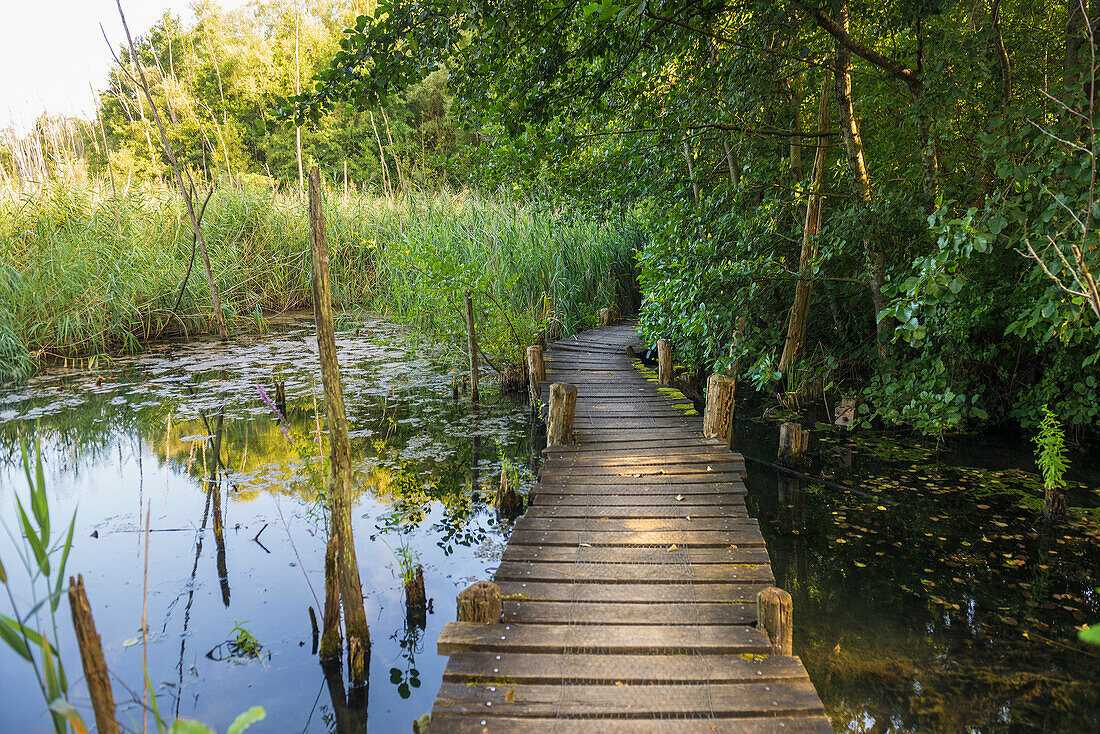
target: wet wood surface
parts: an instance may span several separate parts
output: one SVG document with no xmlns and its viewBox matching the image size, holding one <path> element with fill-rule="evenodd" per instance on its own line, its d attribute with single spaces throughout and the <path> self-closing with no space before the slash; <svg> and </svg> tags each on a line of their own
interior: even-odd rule
<svg viewBox="0 0 1100 734">
<path fill-rule="evenodd" d="M 433 710 L 432 733 L 449 732 L 730 732 L 832 732 L 821 702 L 799 658 L 773 653 L 768 635 L 757 627 L 757 593 L 775 584 L 763 538 L 744 504 L 745 461 L 720 441 L 702 436 L 702 420 L 683 396 L 657 384 L 657 375 L 633 360 L 625 347 L 641 352 L 635 325 L 625 323 L 590 331 L 551 345 L 543 354 L 547 376 L 540 389 L 544 410 L 551 382 L 576 385 L 575 445 L 549 447 L 525 515 L 517 520 L 494 578 L 504 602 L 501 623 L 448 622 L 439 637 L 438 653 L 450 656 Z"/>
</svg>

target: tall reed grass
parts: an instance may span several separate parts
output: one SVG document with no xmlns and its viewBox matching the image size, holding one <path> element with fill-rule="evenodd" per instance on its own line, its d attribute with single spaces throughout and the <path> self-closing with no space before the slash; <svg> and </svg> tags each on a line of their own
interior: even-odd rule
<svg viewBox="0 0 1100 734">
<path fill-rule="evenodd" d="M 565 334 L 595 323 L 598 309 L 607 305 L 625 313 L 637 305 L 632 255 L 641 243 L 641 231 L 629 221 L 599 221 L 539 205 L 467 192 L 417 193 L 394 199 L 357 194 L 344 199 L 333 189 L 325 200 L 334 296 L 340 307 L 369 309 L 411 325 L 457 348 L 464 330 L 459 303 L 468 289 L 476 302 L 483 351 L 499 367 L 518 361 L 518 348 L 533 342 L 539 330 Z M 192 236 L 180 196 L 167 188 L 148 186 L 114 194 L 102 183 L 53 181 L 28 192 L 0 191 L 0 381 L 27 376 L 44 358 L 98 355 L 139 349 L 142 342 L 162 336 L 210 332 L 214 326 L 208 287 L 200 261 L 196 262 L 177 309 L 173 307 L 192 254 Z M 282 193 L 265 178 L 245 177 L 220 184 L 207 208 L 203 226 L 227 321 L 238 329 L 262 323 L 262 315 L 311 305 L 307 209 L 296 193 Z"/>
</svg>

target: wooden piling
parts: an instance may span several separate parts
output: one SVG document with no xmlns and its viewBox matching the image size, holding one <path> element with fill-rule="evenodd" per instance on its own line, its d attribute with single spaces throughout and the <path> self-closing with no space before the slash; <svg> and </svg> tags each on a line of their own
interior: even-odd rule
<svg viewBox="0 0 1100 734">
<path fill-rule="evenodd" d="M 469 362 L 469 371 L 471 387 L 471 399 L 474 404 L 479 403 L 477 344 L 472 299 L 470 291 L 465 290 L 465 310 L 468 340 Z"/>
<path fill-rule="evenodd" d="M 562 383 L 553 383 L 550 387 L 550 391 L 547 430 L 547 446 L 575 444 L 575 439 L 573 427 L 577 396 L 577 389 L 574 385 Z"/>
<path fill-rule="evenodd" d="M 116 708 L 100 637 L 97 633 L 89 602 L 87 598 L 82 575 L 78 575 L 75 580 L 70 576 L 68 593 L 74 628 L 76 635 L 87 686 L 92 702 L 98 731 L 102 734 L 118 734 L 119 729 L 115 715 Z"/>
<path fill-rule="evenodd" d="M 350 514 L 350 493 L 352 482 L 349 434 L 336 351 L 327 245 L 319 170 L 314 165 L 309 175 L 309 205 L 313 300 L 331 450 L 329 484 L 330 504 L 330 527 L 337 544 L 336 564 L 347 639 L 349 676 L 353 686 L 365 685 L 370 638 L 364 607 Z"/>
<path fill-rule="evenodd" d="M 536 413 L 540 412 L 541 389 L 540 383 L 546 379 L 546 372 L 541 348 L 537 346 L 529 346 L 526 351 L 529 396 L 532 409 Z"/>
<path fill-rule="evenodd" d="M 486 581 L 478 581 L 457 595 L 457 621 L 461 622 L 484 623 L 499 623 L 502 618 L 503 611 L 501 591 L 497 584 Z"/>
<path fill-rule="evenodd" d="M 729 445 L 735 405 L 736 378 L 728 375 L 712 374 L 708 379 L 707 385 L 706 404 L 703 422 L 703 433 L 705 437 L 718 439 Z"/>
<path fill-rule="evenodd" d="M 422 565 L 418 564 L 411 578 L 404 583 L 406 606 L 409 610 L 421 609 L 425 607 L 427 603 L 423 571 Z"/>
<path fill-rule="evenodd" d="M 779 446 L 778 453 L 780 458 L 797 460 L 801 458 L 808 447 L 809 432 L 797 423 L 788 422 L 781 425 L 779 431 Z"/>
<path fill-rule="evenodd" d="M 789 593 L 776 587 L 769 587 L 757 593 L 757 627 L 765 630 L 768 635 L 772 650 L 772 654 L 788 656 L 793 655 L 793 602 Z"/>
<path fill-rule="evenodd" d="M 668 339 L 659 339 L 657 343 L 658 365 L 659 385 L 672 386 L 672 354 L 671 345 Z"/>
<path fill-rule="evenodd" d="M 338 552 L 335 534 L 327 540 L 324 567 L 325 574 L 324 584 L 323 632 L 320 645 L 319 652 L 322 663 L 340 659 L 342 648 L 342 639 L 340 629 L 339 577 L 337 559 Z"/>
<path fill-rule="evenodd" d="M 614 310 L 610 308 L 602 308 L 599 312 L 599 323 L 601 327 L 612 326 L 616 320 L 616 314 Z"/>
</svg>

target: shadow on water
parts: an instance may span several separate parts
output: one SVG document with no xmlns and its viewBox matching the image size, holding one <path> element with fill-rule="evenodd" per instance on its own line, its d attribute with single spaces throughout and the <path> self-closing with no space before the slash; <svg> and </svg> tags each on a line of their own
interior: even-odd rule
<svg viewBox="0 0 1100 734">
<path fill-rule="evenodd" d="M 506 459 L 516 467 L 521 490 L 532 484 L 529 414 L 523 402 L 484 395 L 476 413 L 465 395 L 454 401 L 443 361 L 385 322 L 364 318 L 337 335 L 351 433 L 356 491 L 352 517 L 372 641 L 369 685 L 348 691 L 339 666 L 320 668 L 308 609 L 321 610 L 326 529 L 322 509 L 328 438 L 312 322 L 293 318 L 270 334 L 233 341 L 165 345 L 95 372 L 52 370 L 23 386 L 0 389 L 0 518 L 12 528 L 15 490 L 25 491 L 18 451 L 20 435 L 41 441 L 51 505 L 62 515 L 78 509 L 70 570 L 83 573 L 111 671 L 140 698 L 144 503 L 152 506 L 149 569 L 149 675 L 163 711 L 197 719 L 223 732 L 237 714 L 254 705 L 265 706 L 267 719 L 249 731 L 362 732 L 369 720 L 374 732 L 404 731 L 433 704 L 445 661 L 429 645 L 455 613 L 453 599 L 471 581 L 488 578 L 498 563 L 508 528 L 493 513 L 491 486 Z M 23 731 L 50 725 L 22 661 L 0 652 L 0 731 Z M 401 568 L 392 548 L 413 548 L 424 569 L 427 602 L 421 610 L 405 610 Z M 288 420 L 281 428 L 257 387 L 275 395 Z M 71 669 L 79 670 L 72 633 L 63 629 L 60 640 Z M 140 717 L 138 703 L 121 700 L 120 722 L 133 724 Z M 10 538 L 0 533 L 0 558 L 14 554 Z M 80 682 L 74 700 L 87 700 Z"/>
<path fill-rule="evenodd" d="M 778 420 L 753 419 L 751 404 L 735 424 L 735 448 L 766 463 L 748 461 L 749 510 L 760 521 L 778 584 L 794 596 L 795 645 L 823 699 L 836 730 L 855 732 L 1079 732 L 1100 730 L 1100 651 L 1077 640 L 1080 624 L 1100 622 L 1100 579 L 1100 536 L 1095 475 L 1079 474 L 1070 501 L 1077 506 L 1063 523 L 1050 528 L 1041 520 L 1042 490 L 1029 453 L 1017 452 L 1013 462 L 1004 446 L 989 446 L 997 462 L 982 466 L 983 439 L 971 437 L 965 452 L 897 435 L 868 431 L 841 434 L 820 423 L 813 426 L 809 452 L 791 473 L 777 468 Z"/>
</svg>

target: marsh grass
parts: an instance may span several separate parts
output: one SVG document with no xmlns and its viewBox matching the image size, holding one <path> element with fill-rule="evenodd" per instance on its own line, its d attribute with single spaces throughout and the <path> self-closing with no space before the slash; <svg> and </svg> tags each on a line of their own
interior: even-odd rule
<svg viewBox="0 0 1100 734">
<path fill-rule="evenodd" d="M 525 202 L 481 196 L 470 192 L 414 193 L 396 199 L 359 194 L 345 200 L 334 192 L 325 201 L 334 297 L 341 308 L 365 308 L 414 327 L 460 351 L 465 327 L 458 307 L 466 290 L 473 294 L 483 351 L 496 368 L 519 362 L 519 351 L 544 331 L 552 335 L 569 333 L 595 324 L 599 307 L 610 306 L 627 313 L 635 306 L 633 253 L 641 244 L 640 230 L 629 221 L 597 221 Z M 104 183 L 53 181 L 26 192 L 0 191 L 0 381 L 24 377 L 45 360 L 137 351 L 143 342 L 160 337 L 209 333 L 215 326 L 201 262 L 196 262 L 177 308 L 173 308 L 192 255 L 192 239 L 181 199 L 169 189 L 150 185 L 114 194 Z M 263 328 L 263 315 L 311 305 L 307 209 L 294 193 L 282 193 L 265 178 L 241 176 L 236 182 L 221 181 L 207 208 L 203 226 L 227 321 L 236 329 Z"/>
</svg>

